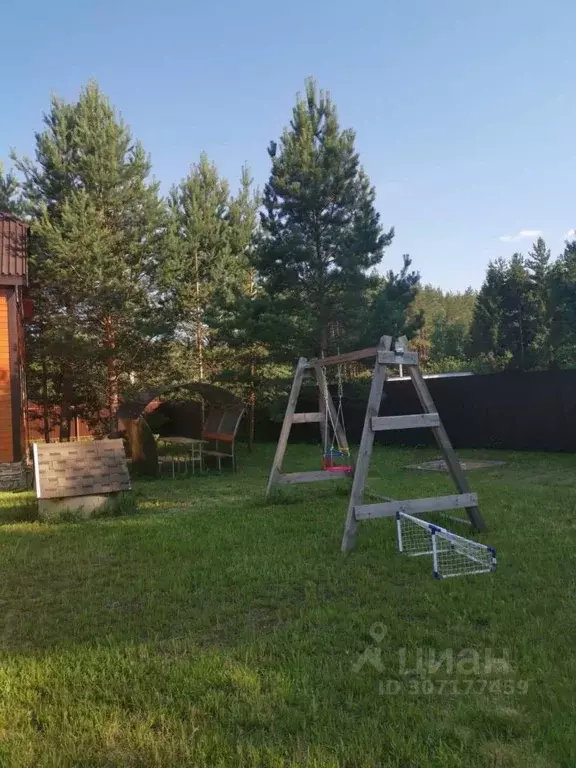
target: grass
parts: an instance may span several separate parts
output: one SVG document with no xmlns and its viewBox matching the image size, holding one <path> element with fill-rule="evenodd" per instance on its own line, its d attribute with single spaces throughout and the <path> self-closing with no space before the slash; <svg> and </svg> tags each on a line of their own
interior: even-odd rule
<svg viewBox="0 0 576 768">
<path fill-rule="evenodd" d="M 576 765 L 574 628 L 576 475 L 573 456 L 466 452 L 476 458 L 504 458 L 506 466 L 470 474 L 490 531 L 478 538 L 496 546 L 500 561 L 495 574 L 436 582 L 429 563 L 396 555 L 393 520 L 361 522 L 356 551 L 345 557 L 338 552 L 347 502 L 344 484 L 293 487 L 267 504 L 262 493 L 274 447 L 261 445 L 252 456 L 241 456 L 240 473 L 136 482 L 137 514 L 47 526 L 34 521 L 34 501 L 28 493 L 0 495 L 0 766 L 181 766 L 457 768 L 552 768 Z M 449 479 L 437 473 L 412 473 L 403 466 L 435 457 L 434 451 L 389 448 L 376 451 L 372 488 L 401 499 L 452 492 Z M 320 458 L 312 447 L 293 446 L 286 470 L 315 468 Z M 446 665 L 434 672 L 434 662 L 444 659 Z"/>
</svg>

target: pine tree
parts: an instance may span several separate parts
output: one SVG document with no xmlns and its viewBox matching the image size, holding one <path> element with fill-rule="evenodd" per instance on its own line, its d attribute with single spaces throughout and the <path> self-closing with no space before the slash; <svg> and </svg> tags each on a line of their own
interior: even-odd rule
<svg viewBox="0 0 576 768">
<path fill-rule="evenodd" d="M 16 165 L 25 177 L 24 192 L 32 216 L 32 286 L 38 301 L 40 335 L 47 339 L 51 356 L 62 363 L 62 419 L 66 422 L 75 392 L 92 390 L 94 405 L 108 410 L 111 429 L 118 404 L 120 381 L 145 364 L 152 340 L 162 329 L 154 302 L 154 284 L 165 223 L 164 209 L 158 195 L 158 185 L 148 181 L 151 161 L 95 83 L 88 84 L 74 104 L 53 97 L 43 132 L 36 134 L 36 160 L 20 159 Z"/>
<path fill-rule="evenodd" d="M 416 271 L 409 271 L 412 263 L 409 255 L 403 255 L 403 268 L 397 274 L 390 270 L 385 277 L 378 280 L 378 286 L 374 298 L 369 307 L 362 340 L 359 344 L 369 346 L 384 333 L 396 338 L 402 335 L 412 338 L 422 325 L 424 321 L 423 312 L 416 312 L 408 313 L 420 288 L 420 274 Z"/>
<path fill-rule="evenodd" d="M 245 294 L 250 288 L 250 271 L 248 249 L 253 234 L 256 203 L 251 187 L 252 182 L 247 169 L 243 169 L 239 194 L 236 198 L 231 195 L 227 181 L 221 179 L 216 168 L 204 154 L 186 178 L 171 190 L 169 202 L 170 220 L 166 259 L 163 276 L 166 293 L 169 297 L 178 325 L 178 341 L 175 348 L 181 359 L 175 363 L 184 378 L 192 376 L 201 381 L 214 375 L 219 365 L 216 344 L 218 340 L 218 327 L 222 320 L 222 315 L 238 294 Z"/>
<path fill-rule="evenodd" d="M 529 252 L 526 264 L 529 271 L 532 297 L 535 320 L 537 327 L 530 351 L 531 359 L 534 367 L 545 369 L 549 366 L 551 357 L 550 336 L 551 314 L 551 268 L 550 264 L 551 254 L 543 238 L 540 237 L 533 245 L 533 249 Z"/>
<path fill-rule="evenodd" d="M 350 328 L 356 333 L 363 310 L 364 292 L 370 283 L 367 271 L 381 263 L 385 247 L 392 241 L 394 231 L 383 233 L 375 206 L 375 192 L 361 166 L 354 145 L 354 131 L 340 129 L 335 106 L 327 93 L 318 90 L 313 80 L 307 80 L 305 98 L 298 96 L 289 128 L 285 129 L 279 143 L 271 142 L 268 152 L 272 163 L 271 175 L 264 191 L 264 210 L 261 214 L 261 237 L 256 252 L 256 264 L 269 305 L 261 307 L 260 330 L 271 343 L 278 358 L 290 359 L 299 354 L 307 355 L 322 354 L 328 350 L 331 328 L 341 328 L 344 335 L 337 341 L 346 347 Z"/>
<path fill-rule="evenodd" d="M 567 241 L 563 253 L 550 269 L 550 343 L 552 363 L 556 366 L 563 367 L 576 367 L 576 240 Z"/>
<path fill-rule="evenodd" d="M 537 366 L 535 350 L 535 345 L 539 328 L 538 307 L 533 290 L 531 278 L 524 258 L 520 253 L 515 253 L 510 260 L 506 272 L 506 277 L 503 287 L 501 302 L 502 309 L 500 342 L 512 358 L 509 367 L 521 370 L 529 370 Z"/>
<path fill-rule="evenodd" d="M 18 217 L 24 213 L 20 197 L 20 184 L 12 172 L 4 173 L 3 165 L 0 161 L 0 213 L 7 213 Z"/>
<path fill-rule="evenodd" d="M 489 263 L 485 279 L 476 300 L 470 332 L 470 356 L 491 360 L 497 365 L 504 354 L 504 349 L 501 344 L 502 314 L 502 295 L 506 278 L 507 267 L 503 258 Z"/>
<path fill-rule="evenodd" d="M 538 300 L 534 290 L 533 278 L 523 255 L 515 252 L 508 263 L 501 259 L 489 264 L 485 280 L 477 298 L 470 335 L 470 356 L 479 358 L 482 363 L 497 369 L 504 367 L 525 370 L 537 368 L 539 364 L 539 334 L 541 329 Z"/>
</svg>

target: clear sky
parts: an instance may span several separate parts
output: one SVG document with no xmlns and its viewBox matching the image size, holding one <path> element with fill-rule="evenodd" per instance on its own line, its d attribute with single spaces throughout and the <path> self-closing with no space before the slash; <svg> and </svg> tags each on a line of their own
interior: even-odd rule
<svg viewBox="0 0 576 768">
<path fill-rule="evenodd" d="M 266 147 L 288 121 L 295 96 L 309 74 L 333 94 L 343 127 L 354 127 L 361 159 L 376 189 L 383 225 L 396 227 L 396 237 L 382 268 L 398 267 L 402 253 L 410 253 L 424 280 L 452 290 L 480 286 L 488 260 L 528 249 L 536 231 L 541 231 L 555 254 L 561 250 L 566 233 L 576 225 L 576 50 L 574 46 L 575 0 L 296 0 L 281 5 L 260 0 L 82 0 L 30 0 L 26 4 L 7 3 L 0 13 L 0 33 L 3 70 L 0 116 L 0 157 L 6 160 L 11 146 L 21 153 L 32 153 L 34 131 L 40 129 L 51 91 L 72 100 L 90 77 L 96 79 L 152 155 L 154 173 L 166 190 L 204 150 L 232 183 L 245 162 L 261 186 L 269 169 Z"/>
</svg>

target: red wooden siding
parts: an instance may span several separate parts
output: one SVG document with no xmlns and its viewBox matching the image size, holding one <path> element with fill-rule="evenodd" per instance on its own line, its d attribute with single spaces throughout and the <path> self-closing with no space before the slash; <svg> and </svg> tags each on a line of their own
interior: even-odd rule
<svg viewBox="0 0 576 768">
<path fill-rule="evenodd" d="M 44 431 L 43 412 L 42 408 L 39 404 L 30 403 L 28 407 L 28 439 L 30 443 L 44 441 L 45 437 Z M 72 418 L 70 425 L 70 439 L 73 441 L 93 437 L 96 433 L 86 422 L 79 418 Z M 58 421 L 59 412 L 59 408 L 50 409 L 50 442 L 58 442 L 60 438 L 60 428 L 58 423 L 53 423 Z"/>
</svg>

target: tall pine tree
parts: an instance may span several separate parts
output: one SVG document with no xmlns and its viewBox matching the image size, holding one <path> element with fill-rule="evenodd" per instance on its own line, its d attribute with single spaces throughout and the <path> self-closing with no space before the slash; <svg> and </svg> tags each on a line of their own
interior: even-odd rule
<svg viewBox="0 0 576 768">
<path fill-rule="evenodd" d="M 167 243 L 167 255 L 163 272 L 164 286 L 177 322 L 177 339 L 173 349 L 173 362 L 177 375 L 185 379 L 194 378 L 200 381 L 213 378 L 220 366 L 218 351 L 219 327 L 227 310 L 238 294 L 244 295 L 249 292 L 251 279 L 248 249 L 253 235 L 257 203 L 251 188 L 251 179 L 247 169 L 243 169 L 240 190 L 236 197 L 231 195 L 228 182 L 220 177 L 216 168 L 203 153 L 198 164 L 192 166 L 190 174 L 171 190 L 169 202 L 170 222 Z"/>
<path fill-rule="evenodd" d="M 535 256 L 533 251 L 528 261 L 519 253 L 514 253 L 509 262 L 502 259 L 489 263 L 484 283 L 477 297 L 470 334 L 470 356 L 493 369 L 509 368 L 521 370 L 529 370 L 541 367 L 545 348 L 543 325 L 546 312 L 539 286 L 535 285 L 535 276 L 539 270 L 545 270 L 547 262 L 543 240 Z"/>
<path fill-rule="evenodd" d="M 550 262 L 551 254 L 543 238 L 539 237 L 528 254 L 526 262 L 530 277 L 533 310 L 535 317 L 536 329 L 530 351 L 531 362 L 533 367 L 543 369 L 547 368 L 551 361 L 550 331 L 552 310 L 551 303 L 551 267 Z"/>
<path fill-rule="evenodd" d="M 567 241 L 563 253 L 551 268 L 550 277 L 551 308 L 550 313 L 550 343 L 552 363 L 556 366 L 563 367 L 576 367 L 576 240 Z"/>
<path fill-rule="evenodd" d="M 166 216 L 158 194 L 158 184 L 149 181 L 151 161 L 95 83 L 88 84 L 74 104 L 54 97 L 42 132 L 36 135 L 36 160 L 22 159 L 16 165 L 25 177 L 24 192 L 33 219 L 32 286 L 38 301 L 38 347 L 44 337 L 48 354 L 62 372 L 61 394 L 63 422 L 69 421 L 71 401 L 92 392 L 92 405 L 108 410 L 109 427 L 113 428 L 121 383 L 146 364 L 154 340 L 163 329 L 156 311 L 154 286 Z"/>
<path fill-rule="evenodd" d="M 278 358 L 290 359 L 299 354 L 310 356 L 327 352 L 332 328 L 341 329 L 337 342 L 344 347 L 360 330 L 364 307 L 364 292 L 371 282 L 367 272 L 382 261 L 385 247 L 392 241 L 394 231 L 383 232 L 375 205 L 375 192 L 359 162 L 353 131 L 340 129 L 335 107 L 329 95 L 318 90 L 313 80 L 307 80 L 304 98 L 298 97 L 289 128 L 285 129 L 279 142 L 272 142 L 268 150 L 272 165 L 270 177 L 264 191 L 264 210 L 261 214 L 261 237 L 256 252 L 256 265 L 269 303 L 260 307 L 260 327 L 270 342 Z"/>
<path fill-rule="evenodd" d="M 521 370 L 527 370 L 537 367 L 536 345 L 539 328 L 538 306 L 535 298 L 531 277 L 524 258 L 521 254 L 517 253 L 512 256 L 507 268 L 501 299 L 501 306 L 502 312 L 500 334 L 500 344 L 511 357 L 509 367 Z"/>
<path fill-rule="evenodd" d="M 470 332 L 470 357 L 490 361 L 498 368 L 506 350 L 501 345 L 502 307 L 502 295 L 506 278 L 507 266 L 503 258 L 489 263 L 484 282 L 476 299 Z"/>
</svg>

